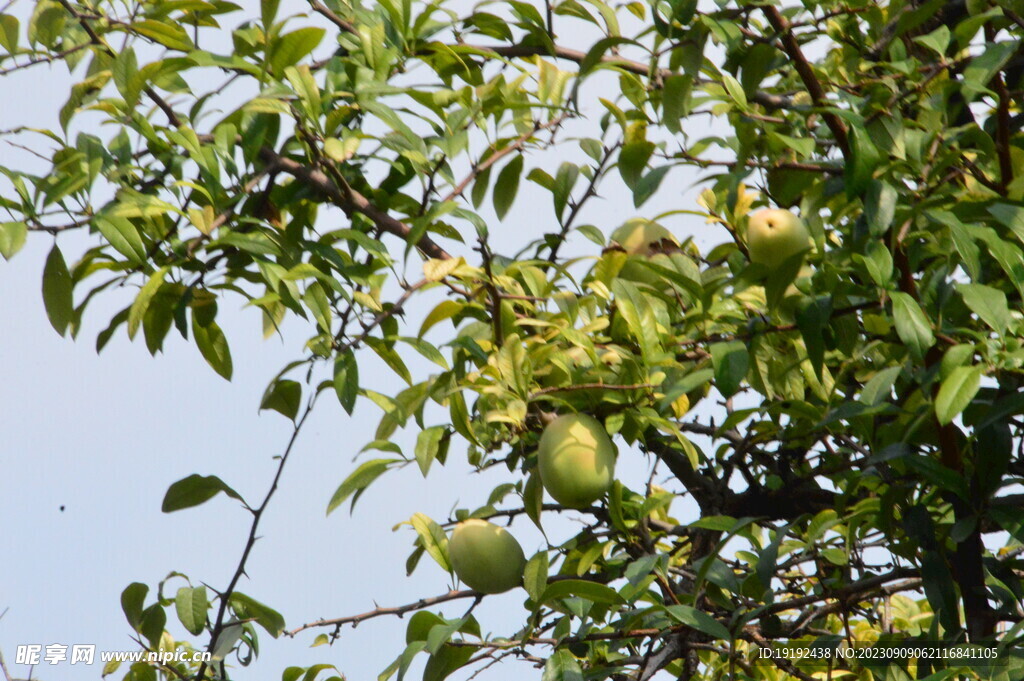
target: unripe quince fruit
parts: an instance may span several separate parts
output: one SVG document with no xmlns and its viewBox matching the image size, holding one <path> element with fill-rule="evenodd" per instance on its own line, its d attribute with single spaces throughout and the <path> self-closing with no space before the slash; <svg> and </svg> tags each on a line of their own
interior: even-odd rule
<svg viewBox="0 0 1024 681">
<path fill-rule="evenodd" d="M 611 240 L 625 250 L 628 256 L 620 271 L 618 276 L 628 281 L 656 286 L 663 283 L 658 274 L 640 264 L 638 260 L 649 259 L 661 266 L 673 269 L 672 263 L 666 251 L 678 249 L 678 240 L 669 230 L 657 223 L 639 218 L 635 218 L 628 221 L 612 233 Z"/>
<path fill-rule="evenodd" d="M 506 529 L 480 519 L 469 519 L 459 524 L 452 533 L 448 548 L 452 566 L 461 581 L 471 588 L 482 593 L 492 594 L 505 592 L 521 584 L 526 561 L 524 553 L 519 543 Z"/>
<path fill-rule="evenodd" d="M 763 209 L 750 216 L 746 236 L 747 247 L 751 261 L 772 268 L 782 265 L 785 261 L 799 253 L 809 250 L 811 246 L 810 235 L 804 222 L 796 215 L 786 209 Z"/>
<path fill-rule="evenodd" d="M 593 417 L 583 414 L 571 414 L 558 417 L 545 428 L 539 443 L 539 469 L 543 486 L 558 503 L 571 508 L 585 508 L 604 495 L 612 484 L 617 451 L 602 425 Z"/>
</svg>

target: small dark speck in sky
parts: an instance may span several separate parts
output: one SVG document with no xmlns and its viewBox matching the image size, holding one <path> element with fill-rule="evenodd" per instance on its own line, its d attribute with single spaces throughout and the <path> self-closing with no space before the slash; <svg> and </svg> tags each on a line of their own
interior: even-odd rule
<svg viewBox="0 0 1024 681">
<path fill-rule="evenodd" d="M 65 505 L 60 505 L 59 509 L 61 513 L 65 511 Z"/>
</svg>

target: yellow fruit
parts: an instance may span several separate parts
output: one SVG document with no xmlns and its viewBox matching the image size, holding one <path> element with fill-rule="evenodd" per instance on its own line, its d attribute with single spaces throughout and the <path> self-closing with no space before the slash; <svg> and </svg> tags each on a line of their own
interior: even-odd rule
<svg viewBox="0 0 1024 681">
<path fill-rule="evenodd" d="M 585 508 L 603 496 L 611 486 L 614 476 L 616 449 L 603 427 L 596 419 L 584 414 L 561 415 L 546 427 L 539 442 L 539 469 L 543 486 L 558 503 L 571 508 Z"/>
<path fill-rule="evenodd" d="M 453 532 L 449 541 L 449 555 L 453 568 L 461 581 L 471 588 L 482 593 L 493 594 L 507 591 L 521 584 L 526 561 L 524 553 L 518 541 L 505 529 L 480 519 L 469 519 L 459 524 Z"/>
<path fill-rule="evenodd" d="M 782 209 L 763 209 L 750 216 L 748 224 L 746 242 L 751 261 L 771 267 L 778 267 L 791 257 L 810 249 L 811 245 L 810 235 L 804 222 L 790 211 Z"/>
</svg>

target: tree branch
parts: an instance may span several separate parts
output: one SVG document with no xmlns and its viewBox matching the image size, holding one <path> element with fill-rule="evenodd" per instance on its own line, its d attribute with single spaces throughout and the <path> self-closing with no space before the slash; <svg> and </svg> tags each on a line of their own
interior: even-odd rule
<svg viewBox="0 0 1024 681">
<path fill-rule="evenodd" d="M 819 107 L 825 107 L 829 106 L 825 93 L 812 68 L 802 51 L 788 21 L 775 6 L 767 6 L 763 9 L 767 19 L 774 29 L 780 34 L 780 38 L 783 49 L 793 62 L 794 67 L 800 76 L 815 105 Z M 823 112 L 823 118 L 835 137 L 845 159 L 850 159 L 850 150 L 846 127 L 835 113 Z"/>
<path fill-rule="evenodd" d="M 497 151 L 478 164 L 474 165 L 468 175 L 454 187 L 452 191 L 444 198 L 442 202 L 450 201 L 461 195 L 472 181 L 488 168 L 512 152 L 521 149 L 534 135 L 542 130 L 557 127 L 567 118 L 569 114 L 564 113 L 544 123 L 535 122 L 533 128 L 519 137 L 507 146 Z"/>
<path fill-rule="evenodd" d="M 249 557 L 257 539 L 257 532 L 264 513 L 276 491 L 285 466 L 306 420 L 312 412 L 320 392 L 314 392 L 300 418 L 294 424 L 292 433 L 277 466 L 271 485 L 259 507 L 252 510 L 253 516 L 247 541 L 235 571 L 226 590 L 218 595 L 219 604 L 217 617 L 212 628 L 208 651 L 212 654 L 220 636 L 224 630 L 224 620 L 230 598 L 243 574 Z M 203 680 L 208 663 L 203 660 L 194 678 L 198 681 Z"/>
<path fill-rule="evenodd" d="M 116 53 L 90 24 L 87 17 L 77 12 L 67 0 L 57 0 L 65 9 L 79 24 L 89 37 L 91 42 L 104 50 L 112 57 L 117 57 Z M 143 90 L 164 113 L 171 125 L 176 128 L 182 125 L 181 120 L 171 106 L 149 86 L 145 86 Z"/>
<path fill-rule="evenodd" d="M 348 214 L 355 212 L 366 216 L 383 231 L 408 241 L 412 233 L 412 228 L 375 206 L 364 196 L 347 184 L 341 188 L 321 171 L 304 165 L 281 155 L 271 149 L 264 147 L 258 152 L 262 161 L 279 170 L 288 173 L 324 194 Z M 452 256 L 428 236 L 424 234 L 415 245 L 428 257 L 440 259 L 448 259 Z"/>
<path fill-rule="evenodd" d="M 344 617 L 317 620 L 303 625 L 285 633 L 289 636 L 293 637 L 301 632 L 312 628 L 329 627 L 333 626 L 339 628 L 350 623 L 354 627 L 363 621 L 377 617 L 393 615 L 400 617 L 407 613 L 458 599 L 473 598 L 480 596 L 476 590 L 450 590 L 448 593 L 433 597 L 421 599 L 409 604 L 393 607 L 380 607 L 357 615 Z"/>
</svg>

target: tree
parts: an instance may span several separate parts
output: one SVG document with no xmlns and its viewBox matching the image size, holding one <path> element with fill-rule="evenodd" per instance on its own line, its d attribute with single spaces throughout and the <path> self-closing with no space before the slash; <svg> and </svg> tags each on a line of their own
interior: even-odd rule
<svg viewBox="0 0 1024 681">
<path fill-rule="evenodd" d="M 426 656 L 428 680 L 514 658 L 544 667 L 544 679 L 648 679 L 662 670 L 681 678 L 812 678 L 822 660 L 759 659 L 757 650 L 787 639 L 832 646 L 845 639 L 1000 646 L 1001 668 L 976 657 L 877 663 L 855 658 L 835 663 L 865 678 L 897 674 L 1021 678 L 1022 520 L 1022 348 L 1024 277 L 1024 138 L 1021 134 L 1024 8 L 1018 0 L 724 2 L 503 1 L 469 8 L 441 2 L 308 0 L 307 14 L 283 17 L 275 0 L 262 0 L 258 13 L 226 1 L 136 2 L 38 0 L 27 21 L 0 14 L 0 74 L 62 62 L 75 76 L 56 131 L 25 128 L 5 132 L 49 159 L 46 174 L 4 165 L 0 253 L 11 259 L 29 237 L 54 239 L 41 284 L 46 312 L 57 333 L 75 337 L 91 300 L 125 286 L 136 292 L 96 341 L 98 351 L 123 327 L 156 354 L 171 331 L 195 343 L 214 371 L 230 380 L 233 370 L 228 341 L 217 321 L 221 300 L 243 300 L 262 311 L 268 336 L 290 317 L 308 324 L 309 341 L 270 383 L 260 402 L 295 426 L 266 498 L 243 500 L 226 481 L 198 473 L 173 483 L 162 498 L 166 513 L 196 506 L 223 492 L 252 513 L 251 535 L 232 581 L 213 590 L 193 583 L 155 598 L 142 583 L 126 587 L 121 605 L 142 646 L 151 650 L 205 649 L 215 661 L 132 665 L 124 678 L 228 678 L 227 653 L 255 649 L 260 633 L 335 636 L 349 623 L 410 612 L 406 647 L 381 677 L 402 676 L 416 655 Z M 410 572 L 424 555 L 450 570 L 445 528 L 464 517 L 543 522 L 564 508 L 544 501 L 535 448 L 545 424 L 565 413 L 597 417 L 625 455 L 650 457 L 650 482 L 640 490 L 615 482 L 605 498 L 583 510 L 585 528 L 528 557 L 521 628 L 491 637 L 472 615 L 482 595 L 465 588 L 397 607 L 288 627 L 277 610 L 237 590 L 259 526 L 310 412 L 329 398 L 348 411 L 367 399 L 383 412 L 369 458 L 340 483 L 328 510 L 349 504 L 396 467 L 468 464 L 508 469 L 485 505 L 437 521 L 417 514 Z M 744 237 L 748 214 L 762 206 L 794 209 L 810 228 L 814 249 L 773 269 L 748 262 Z M 603 223 L 599 192 L 633 200 L 628 233 L 669 225 L 675 235 L 628 248 L 606 237 L 623 225 Z M 375 356 L 408 385 L 390 396 L 360 382 L 360 367 Z M 509 257 L 495 251 L 494 234 L 531 222 L 552 225 Z M 673 223 L 683 215 L 715 228 L 723 242 L 704 250 Z M 682 496 L 697 502 L 701 518 L 683 523 L 670 507 Z M 61 246 L 68 232 L 88 233 L 90 247 L 67 256 Z M 447 620 L 437 608 L 453 600 L 471 604 L 463 617 Z M 176 641 L 165 623 L 171 609 L 193 638 Z M 697 201 L 679 191 L 679 178 L 699 175 Z M 287 669 L 285 679 L 315 678 L 331 669 Z M 552 204 L 515 202 L 528 185 Z M 417 432 L 413 452 L 395 443 L 404 427 Z"/>
</svg>

